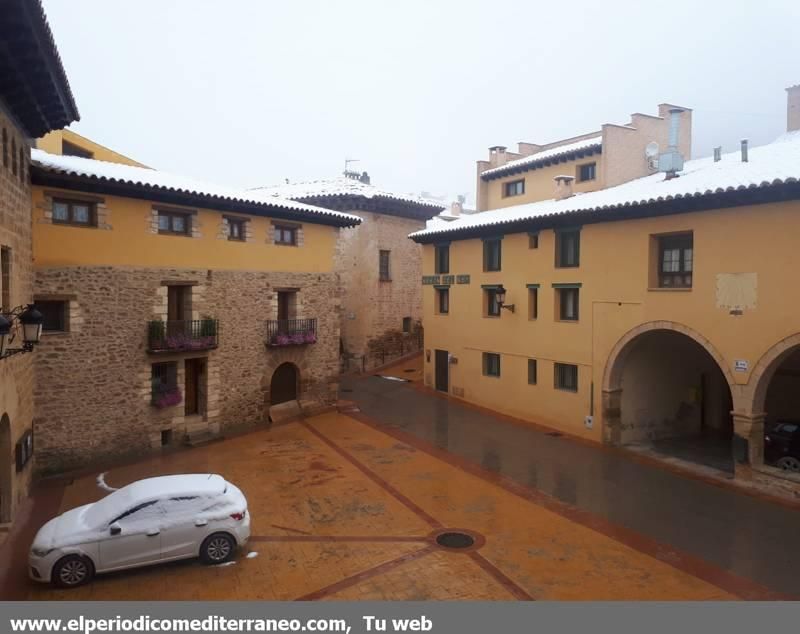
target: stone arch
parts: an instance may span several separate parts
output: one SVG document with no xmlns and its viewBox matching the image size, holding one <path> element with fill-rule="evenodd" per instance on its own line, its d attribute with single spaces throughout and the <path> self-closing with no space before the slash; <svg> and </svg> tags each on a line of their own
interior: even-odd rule
<svg viewBox="0 0 800 634">
<path fill-rule="evenodd" d="M 285 362 L 277 367 L 272 376 L 270 382 L 270 405 L 278 405 L 290 401 L 295 401 L 299 399 L 300 391 L 300 372 L 296 365 L 290 362 Z"/>
<path fill-rule="evenodd" d="M 761 357 L 754 368 L 742 393 L 743 409 L 746 413 L 753 415 L 764 415 L 766 408 L 766 399 L 768 387 L 777 370 L 786 358 L 800 347 L 800 332 L 781 340 L 766 351 Z"/>
<path fill-rule="evenodd" d="M 268 348 L 267 353 L 268 357 L 261 385 L 264 397 L 264 403 L 267 411 L 271 405 L 271 384 L 274 373 L 282 364 L 289 363 L 297 368 L 298 376 L 298 385 L 297 396 L 298 400 L 302 399 L 308 391 L 312 374 L 307 357 L 308 353 L 303 345 L 284 349 L 272 347 Z"/>
<path fill-rule="evenodd" d="M 603 437 L 605 443 L 616 445 L 621 444 L 622 394 L 622 378 L 627 358 L 634 348 L 636 343 L 642 335 L 657 331 L 669 331 L 684 335 L 699 345 L 713 360 L 721 372 L 730 390 L 731 396 L 735 406 L 737 392 L 734 377 L 725 359 L 707 338 L 691 328 L 677 322 L 661 320 L 643 323 L 631 329 L 620 338 L 612 349 L 605 364 L 602 385 Z"/>
<path fill-rule="evenodd" d="M 6 412 L 0 418 L 0 523 L 10 522 L 11 518 L 13 502 L 13 494 L 12 475 L 13 459 L 11 437 L 11 427 L 10 418 Z"/>
</svg>

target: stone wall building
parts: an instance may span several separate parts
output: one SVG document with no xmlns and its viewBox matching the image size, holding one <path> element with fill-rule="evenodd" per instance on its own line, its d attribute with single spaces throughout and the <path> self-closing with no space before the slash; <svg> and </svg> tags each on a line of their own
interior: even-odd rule
<svg viewBox="0 0 800 634">
<path fill-rule="evenodd" d="M 0 21 L 0 41 L 14 41 L 14 46 L 0 46 L 0 211 L 0 319 L 0 401 L 0 525 L 10 522 L 29 489 L 31 483 L 34 409 L 33 398 L 34 380 L 33 361 L 36 354 L 19 353 L 23 337 L 18 319 L 21 309 L 33 301 L 31 214 L 29 177 L 31 139 L 68 124 L 78 118 L 77 110 L 44 14 L 38 2 L 11 0 L 2 3 L 2 17 Z"/>
<path fill-rule="evenodd" d="M 341 362 L 343 371 L 367 371 L 421 347 L 422 297 L 418 282 L 421 272 L 421 248 L 407 239 L 408 234 L 424 228 L 425 222 L 443 209 L 444 204 L 418 196 L 395 194 L 372 185 L 367 174 L 347 172 L 343 177 L 295 183 L 257 189 L 252 192 L 267 197 L 278 196 L 352 214 L 362 219 L 361 225 L 342 230 L 337 251 L 336 268 L 343 282 Z"/>
<path fill-rule="evenodd" d="M 312 412 L 332 405 L 337 398 L 341 302 L 339 278 L 334 265 L 339 230 L 360 223 L 358 217 L 277 198 L 261 200 L 242 193 L 145 168 L 81 157 L 69 146 L 70 155 L 33 150 L 34 294 L 37 308 L 45 315 L 44 331 L 36 358 L 37 468 L 44 473 L 67 470 L 96 461 L 145 452 L 181 442 L 199 443 L 232 429 L 266 423 L 273 406 L 294 401 L 301 411 Z M 97 146 L 83 145 L 84 152 L 98 152 Z"/>
</svg>

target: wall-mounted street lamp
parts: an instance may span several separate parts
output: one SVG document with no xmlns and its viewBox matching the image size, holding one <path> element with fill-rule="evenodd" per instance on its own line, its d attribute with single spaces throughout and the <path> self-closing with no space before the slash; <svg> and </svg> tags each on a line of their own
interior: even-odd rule
<svg viewBox="0 0 800 634">
<path fill-rule="evenodd" d="M 501 285 L 496 291 L 496 300 L 500 308 L 508 310 L 514 314 L 515 308 L 514 304 L 505 305 L 506 293 L 506 289 Z"/>
<path fill-rule="evenodd" d="M 0 311 L 0 359 L 6 358 L 15 354 L 33 351 L 35 345 L 39 343 L 41 337 L 43 316 L 31 303 L 26 306 L 19 306 L 7 312 Z M 9 345 L 13 343 L 17 336 L 20 329 L 22 330 L 22 347 L 10 348 Z"/>
</svg>

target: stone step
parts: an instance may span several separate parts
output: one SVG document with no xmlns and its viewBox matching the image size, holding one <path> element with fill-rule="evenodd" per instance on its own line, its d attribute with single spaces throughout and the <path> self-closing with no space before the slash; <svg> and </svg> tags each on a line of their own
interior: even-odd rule
<svg viewBox="0 0 800 634">
<path fill-rule="evenodd" d="M 184 436 L 183 445 L 191 447 L 198 447 L 207 445 L 216 442 L 224 440 L 224 436 L 220 434 L 215 434 L 207 430 L 191 433 L 189 433 Z"/>
</svg>

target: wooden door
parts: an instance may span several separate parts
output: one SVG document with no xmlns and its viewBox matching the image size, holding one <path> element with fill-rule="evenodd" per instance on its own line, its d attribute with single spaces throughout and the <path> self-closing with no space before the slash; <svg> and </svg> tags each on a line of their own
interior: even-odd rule
<svg viewBox="0 0 800 634">
<path fill-rule="evenodd" d="M 200 413 L 199 400 L 200 391 L 199 386 L 199 381 L 201 373 L 198 361 L 202 362 L 202 360 L 192 359 L 185 360 L 185 415 L 190 416 Z"/>
<path fill-rule="evenodd" d="M 270 403 L 274 405 L 297 399 L 298 395 L 298 384 L 299 380 L 297 367 L 288 362 L 280 365 L 275 371 L 271 380 L 270 389 Z"/>
<path fill-rule="evenodd" d="M 448 351 L 442 350 L 435 350 L 435 387 L 437 391 L 449 392 L 449 355 Z"/>
<path fill-rule="evenodd" d="M 278 295 L 278 314 L 277 316 L 278 320 L 288 320 L 290 312 L 290 293 L 288 292 L 279 291 L 277 295 Z"/>
<path fill-rule="evenodd" d="M 168 312 L 167 317 L 168 321 L 182 321 L 186 319 L 186 301 L 187 289 L 190 287 L 173 285 L 168 287 Z"/>
</svg>

